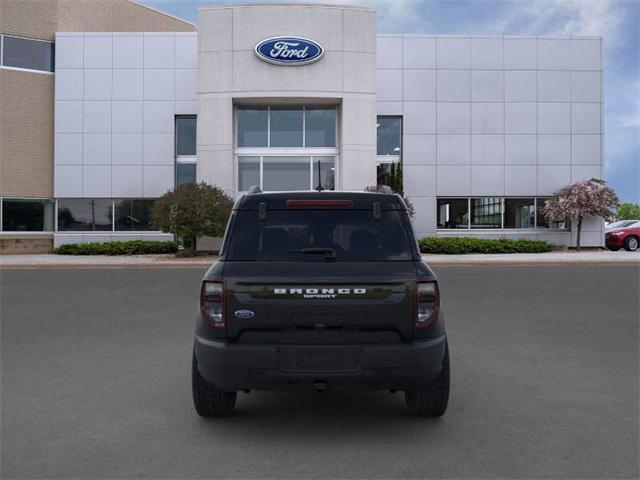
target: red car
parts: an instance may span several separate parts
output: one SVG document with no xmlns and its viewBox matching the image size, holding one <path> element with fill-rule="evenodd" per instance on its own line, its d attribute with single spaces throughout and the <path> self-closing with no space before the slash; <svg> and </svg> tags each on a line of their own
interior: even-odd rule
<svg viewBox="0 0 640 480">
<path fill-rule="evenodd" d="M 623 247 L 629 251 L 636 251 L 640 245 L 640 221 L 623 228 L 616 228 L 609 230 L 605 233 L 605 244 L 608 249 L 616 251 Z"/>
</svg>

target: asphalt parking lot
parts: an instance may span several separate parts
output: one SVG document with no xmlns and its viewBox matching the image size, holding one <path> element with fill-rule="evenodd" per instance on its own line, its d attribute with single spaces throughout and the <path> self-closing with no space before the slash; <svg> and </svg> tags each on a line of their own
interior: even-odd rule
<svg viewBox="0 0 640 480">
<path fill-rule="evenodd" d="M 240 393 L 236 417 L 206 421 L 196 416 L 191 404 L 190 369 L 193 321 L 202 269 L 0 270 L 1 304 L 1 443 L 2 478 L 578 478 L 638 478 L 639 270 L 637 266 L 488 266 L 436 268 L 443 290 L 452 359 L 452 390 L 448 413 L 441 419 L 418 419 L 407 416 L 401 393 Z"/>
</svg>

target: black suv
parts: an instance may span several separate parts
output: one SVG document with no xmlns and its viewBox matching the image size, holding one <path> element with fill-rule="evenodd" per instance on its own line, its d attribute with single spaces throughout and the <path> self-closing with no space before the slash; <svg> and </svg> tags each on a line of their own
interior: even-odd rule
<svg viewBox="0 0 640 480">
<path fill-rule="evenodd" d="M 435 275 L 421 258 L 406 205 L 400 196 L 391 193 L 317 192 L 261 192 L 241 196 L 234 205 L 218 261 L 211 266 L 202 280 L 199 312 L 196 324 L 192 372 L 193 399 L 197 413 L 202 416 L 223 416 L 233 413 L 238 391 L 261 390 L 303 390 L 348 389 L 404 391 L 409 413 L 422 416 L 442 416 L 446 410 L 449 393 L 449 356 L 438 283 Z"/>
</svg>

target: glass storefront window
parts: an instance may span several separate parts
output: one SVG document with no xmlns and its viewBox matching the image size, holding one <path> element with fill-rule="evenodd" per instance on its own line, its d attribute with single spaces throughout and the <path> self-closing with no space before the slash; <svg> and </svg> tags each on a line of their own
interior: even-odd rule
<svg viewBox="0 0 640 480">
<path fill-rule="evenodd" d="M 59 199 L 57 215 L 58 219 L 58 231 L 112 231 L 112 223 L 113 205 L 112 200 L 106 199 Z"/>
<path fill-rule="evenodd" d="M 50 42 L 3 35 L 2 40 L 3 51 L 2 52 L 2 65 L 9 67 L 20 68 L 50 72 L 54 72 L 54 44 Z"/>
<path fill-rule="evenodd" d="M 53 231 L 53 218 L 54 203 L 50 200 L 16 199 L 5 199 L 2 200 L 2 231 L 9 232 L 30 232 Z"/>
<path fill-rule="evenodd" d="M 305 107 L 305 147 L 336 147 L 336 108 Z"/>
<path fill-rule="evenodd" d="M 533 198 L 506 198 L 504 201 L 504 228 L 514 229 L 529 228 L 535 228 L 535 202 Z"/>
<path fill-rule="evenodd" d="M 270 107 L 270 147 L 303 147 L 303 111 L 302 107 Z"/>
<path fill-rule="evenodd" d="M 321 188 L 324 190 L 334 190 L 335 186 L 335 157 L 314 157 L 312 160 L 312 174 L 313 178 L 312 183 L 312 188 L 317 191 Z"/>
<path fill-rule="evenodd" d="M 196 183 L 196 163 L 190 162 L 176 162 L 176 187 L 185 184 L 192 183 Z"/>
<path fill-rule="evenodd" d="M 115 209 L 116 213 L 115 220 L 115 231 L 153 231 L 151 224 L 151 217 L 154 201 L 150 199 L 123 199 L 119 200 L 115 200 Z"/>
<path fill-rule="evenodd" d="M 197 133 L 197 121 L 196 116 L 192 115 L 188 116 L 176 116 L 175 123 L 175 134 L 176 156 L 192 156 L 196 155 Z"/>
<path fill-rule="evenodd" d="M 238 147 L 268 147 L 268 107 L 239 107 L 237 111 L 237 141 Z"/>
<path fill-rule="evenodd" d="M 247 191 L 251 186 L 260 185 L 260 157 L 254 157 L 242 156 L 238 158 L 238 191 Z"/>
<path fill-rule="evenodd" d="M 401 156 L 401 139 L 402 121 L 401 117 L 377 117 L 377 155 L 380 156 L 382 155 Z"/>
<path fill-rule="evenodd" d="M 536 220 L 538 228 L 563 229 L 569 229 L 569 222 L 565 220 L 564 221 L 552 222 L 548 221 L 544 215 L 543 210 L 546 201 L 552 199 L 552 197 L 546 197 L 542 198 L 537 198 L 537 205 Z"/>
<path fill-rule="evenodd" d="M 453 229 L 468 228 L 468 200 L 465 198 L 460 198 L 456 199 L 453 198 L 449 199 L 437 199 L 437 228 L 444 229 Z"/>
<path fill-rule="evenodd" d="M 488 229 L 501 228 L 502 220 L 502 202 L 500 197 L 486 197 L 482 198 L 471 198 L 471 228 L 484 229 Z"/>
<path fill-rule="evenodd" d="M 266 191 L 279 191 L 306 190 L 310 189 L 310 157 L 276 156 L 270 156 L 268 157 L 263 157 L 263 185 L 262 189 Z"/>
</svg>

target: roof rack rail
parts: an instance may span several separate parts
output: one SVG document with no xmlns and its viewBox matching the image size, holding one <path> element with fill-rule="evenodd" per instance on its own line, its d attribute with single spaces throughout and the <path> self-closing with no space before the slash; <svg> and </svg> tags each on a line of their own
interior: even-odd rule
<svg viewBox="0 0 640 480">
<path fill-rule="evenodd" d="M 256 194 L 263 193 L 261 189 L 258 185 L 252 185 L 254 186 L 250 186 L 247 191 L 247 194 Z"/>
<path fill-rule="evenodd" d="M 386 194 L 393 194 L 393 192 L 391 188 L 389 186 L 385 185 L 378 186 L 377 193 Z"/>
</svg>

